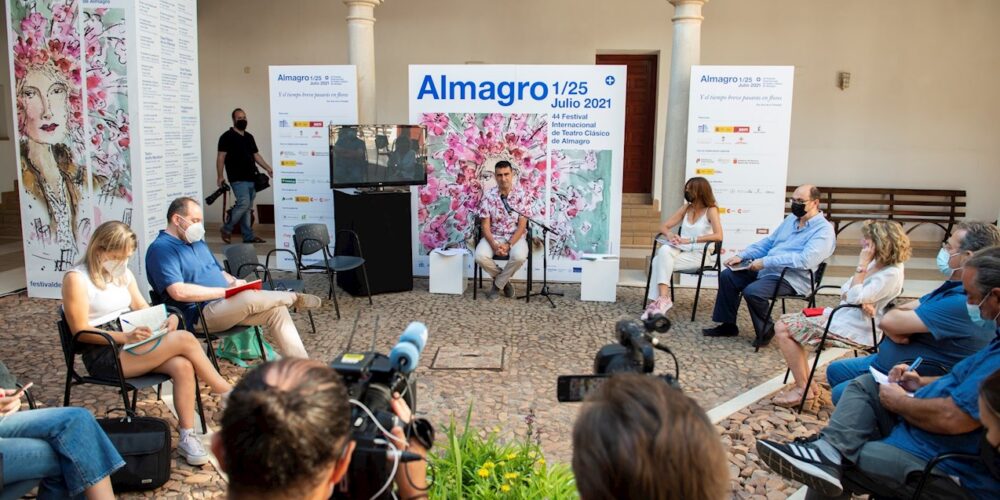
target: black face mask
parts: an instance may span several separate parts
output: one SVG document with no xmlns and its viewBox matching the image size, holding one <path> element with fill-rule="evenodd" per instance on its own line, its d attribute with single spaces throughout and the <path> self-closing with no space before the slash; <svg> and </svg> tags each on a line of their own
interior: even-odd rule
<svg viewBox="0 0 1000 500">
<path fill-rule="evenodd" d="M 684 198 L 687 203 L 693 203 L 693 197 L 691 193 L 687 191 L 685 191 L 684 194 Z"/>
<path fill-rule="evenodd" d="M 802 203 L 792 202 L 791 205 L 791 211 L 796 217 L 800 218 L 806 215 L 806 204 Z"/>
<path fill-rule="evenodd" d="M 982 433 L 980 445 L 980 458 L 986 467 L 994 477 L 1000 477 L 1000 451 L 998 451 L 998 447 L 991 444 L 987 438 L 987 433 L 984 429 Z"/>
<path fill-rule="evenodd" d="M 248 124 L 247 120 L 243 119 L 244 120 L 237 120 L 235 124 L 235 128 L 238 130 L 242 131 L 246 130 Z"/>
</svg>

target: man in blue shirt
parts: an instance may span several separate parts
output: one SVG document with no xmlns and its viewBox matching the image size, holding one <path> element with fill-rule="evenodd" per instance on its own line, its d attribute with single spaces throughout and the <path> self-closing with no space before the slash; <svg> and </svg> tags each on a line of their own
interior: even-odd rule
<svg viewBox="0 0 1000 500">
<path fill-rule="evenodd" d="M 799 293 L 805 295 L 811 294 L 809 272 L 813 271 L 834 252 L 836 241 L 835 230 L 820 211 L 820 190 L 811 184 L 796 188 L 790 201 L 792 214 L 786 217 L 779 227 L 766 238 L 748 247 L 744 251 L 724 262 L 727 268 L 720 273 L 718 291 L 712 320 L 722 324 L 702 331 L 704 335 L 713 337 L 736 336 L 739 332 L 736 322 L 740 292 L 746 301 L 756 335 L 754 347 L 766 346 L 774 335 L 774 324 L 767 316 L 769 300 L 777 288 L 779 294 Z M 742 263 L 750 265 L 748 269 L 737 271 L 730 269 Z M 782 281 L 779 276 L 785 267 L 789 268 Z"/>
<path fill-rule="evenodd" d="M 957 364 L 949 374 L 941 377 L 920 376 L 903 363 L 893 367 L 885 384 L 878 384 L 871 375 L 861 376 L 851 382 L 826 427 L 817 438 L 782 444 L 766 440 L 757 441 L 757 449 L 763 461 L 773 470 L 786 477 L 801 482 L 822 496 L 837 497 L 846 493 L 870 494 L 875 497 L 910 498 L 920 474 L 930 460 L 942 453 L 978 454 L 983 436 L 979 400 L 981 384 L 1000 370 L 1000 329 L 995 321 L 1000 317 L 1000 247 L 993 247 L 979 252 L 966 263 L 962 278 L 967 294 L 967 313 L 974 324 L 991 326 L 995 337 L 986 347 Z M 1000 480 L 989 472 L 998 466 L 996 454 L 978 460 L 944 459 L 926 483 L 927 498 L 960 497 L 959 488 L 977 498 L 995 496 L 1000 489 Z M 983 387 L 984 391 L 996 391 L 997 387 Z"/>
<path fill-rule="evenodd" d="M 282 354 L 287 357 L 308 357 L 302 341 L 288 311 L 289 307 L 308 309 L 319 307 L 321 300 L 312 295 L 278 291 L 247 290 L 226 298 L 226 289 L 245 284 L 244 280 L 237 279 L 224 271 L 204 241 L 203 212 L 199 204 L 193 198 L 183 197 L 172 201 L 167 214 L 168 225 L 149 246 L 146 255 L 147 275 L 150 285 L 159 296 L 182 309 L 188 325 L 196 325 L 199 320 L 197 302 L 206 302 L 203 320 L 209 331 L 224 331 L 236 325 L 267 326 L 266 332 L 274 337 Z"/>
<path fill-rule="evenodd" d="M 983 348 L 994 337 L 992 328 L 975 325 L 969 319 L 965 305 L 967 297 L 962 282 L 962 268 L 976 251 L 1000 244 L 1000 231 L 992 224 L 971 221 L 958 224 L 952 235 L 943 244 L 938 256 L 939 269 L 948 279 L 939 288 L 917 300 L 909 302 L 887 311 L 879 325 L 886 335 L 876 354 L 858 358 L 848 358 L 831 363 L 827 369 L 827 378 L 832 390 L 833 402 L 837 403 L 851 379 L 869 372 L 870 366 L 882 373 L 887 373 L 894 366 L 901 363 L 909 363 L 921 356 L 923 360 L 918 372 L 923 375 L 943 375 L 958 362 Z"/>
</svg>

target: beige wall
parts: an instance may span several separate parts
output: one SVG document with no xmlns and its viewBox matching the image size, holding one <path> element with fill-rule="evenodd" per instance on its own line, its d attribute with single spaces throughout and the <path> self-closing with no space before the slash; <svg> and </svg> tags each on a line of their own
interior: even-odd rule
<svg viewBox="0 0 1000 500">
<path fill-rule="evenodd" d="M 993 220 L 1000 209 L 1000 146 L 994 121 L 1000 110 L 1000 32 L 992 25 L 1000 16 L 1000 0 L 838 0 L 711 0 L 704 9 L 703 64 L 788 64 L 796 66 L 789 176 L 790 184 L 807 182 L 841 186 L 959 188 L 968 190 L 970 216 Z M 671 34 L 668 0 L 388 0 L 375 10 L 378 122 L 407 122 L 407 65 L 413 63 L 590 64 L 599 52 L 655 52 L 661 54 L 656 139 L 657 168 L 662 163 Z M 202 138 L 206 193 L 214 184 L 214 156 L 218 135 L 229 126 L 229 111 L 238 105 L 245 108 L 263 155 L 270 159 L 267 65 L 280 64 L 347 64 L 346 7 L 339 0 L 200 0 L 199 14 Z M 7 186 L 15 172 L 10 145 L 0 140 L 0 186 Z M 835 86 L 838 71 L 852 72 L 851 88 L 843 92 Z M 208 217 L 219 219 L 218 202 Z M 258 199 L 270 203 L 269 190 Z M 0 59 L 1 72 L 6 72 L 6 59 Z"/>
</svg>

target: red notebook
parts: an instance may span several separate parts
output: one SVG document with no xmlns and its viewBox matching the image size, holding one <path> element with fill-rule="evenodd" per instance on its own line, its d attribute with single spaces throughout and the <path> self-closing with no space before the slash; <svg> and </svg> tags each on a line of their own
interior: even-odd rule
<svg viewBox="0 0 1000 500">
<path fill-rule="evenodd" d="M 258 279 L 259 280 L 252 281 L 240 286 L 226 289 L 225 298 L 229 298 L 237 294 L 247 290 L 262 290 L 262 280 Z"/>
</svg>

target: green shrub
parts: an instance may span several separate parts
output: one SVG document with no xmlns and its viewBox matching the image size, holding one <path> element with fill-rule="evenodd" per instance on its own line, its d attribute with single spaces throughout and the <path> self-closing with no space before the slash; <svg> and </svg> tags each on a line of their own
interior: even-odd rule
<svg viewBox="0 0 1000 500">
<path fill-rule="evenodd" d="M 432 480 L 429 498 L 449 500 L 492 498 L 531 499 L 578 499 L 574 478 L 568 465 L 546 463 L 538 442 L 532 442 L 533 415 L 527 416 L 528 433 L 526 438 L 509 444 L 499 442 L 496 429 L 484 438 L 473 432 L 469 432 L 472 409 L 470 404 L 463 428 L 459 434 L 453 417 L 446 431 L 446 440 L 439 451 L 431 454 L 429 475 Z"/>
</svg>

